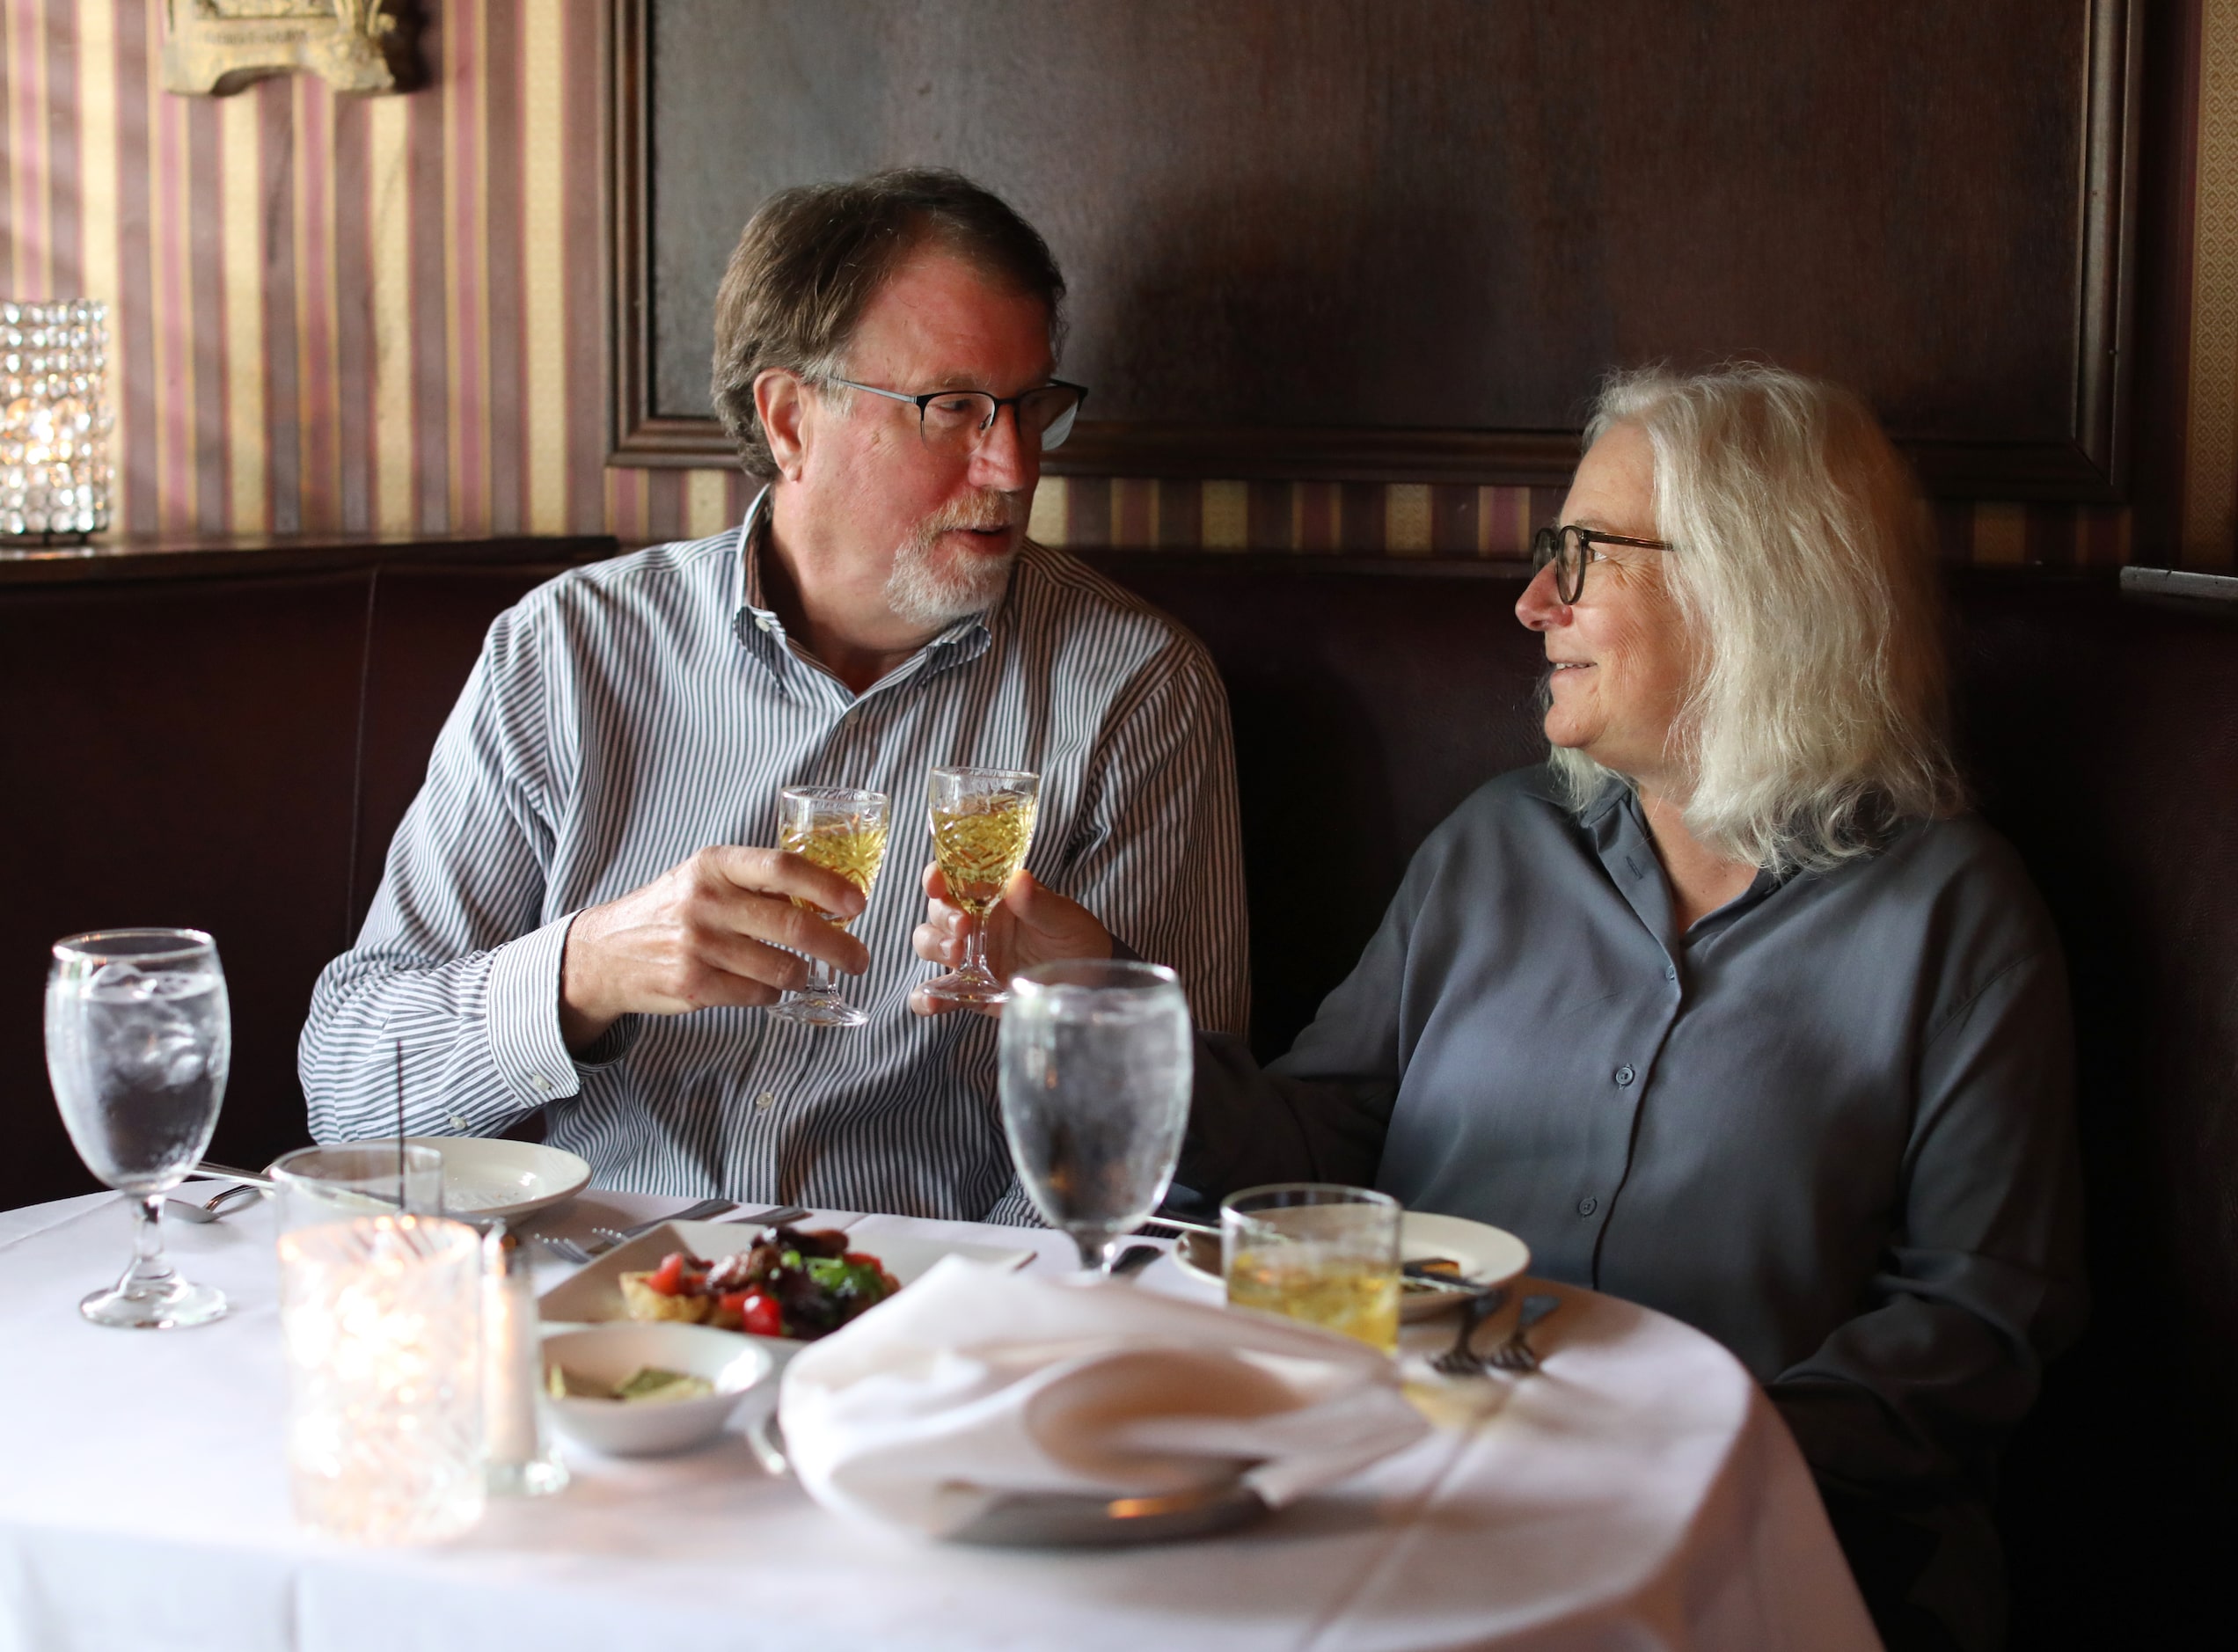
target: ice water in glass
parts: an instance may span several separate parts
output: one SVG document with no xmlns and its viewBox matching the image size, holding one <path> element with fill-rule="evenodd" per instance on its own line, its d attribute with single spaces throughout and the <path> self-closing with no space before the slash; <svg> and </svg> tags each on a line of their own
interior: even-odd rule
<svg viewBox="0 0 2238 1652">
<path fill-rule="evenodd" d="M 181 1181 L 206 1151 L 219 1113 L 230 1064 L 230 1017 L 225 983 L 214 943 L 205 932 L 183 930 L 122 930 L 77 935 L 54 945 L 47 991 L 45 1028 L 49 1078 L 72 1143 L 92 1174 L 135 1201 L 135 1258 L 114 1286 L 85 1297 L 80 1311 L 98 1324 L 139 1328 L 166 1328 L 206 1323 L 226 1312 L 222 1293 L 180 1279 L 164 1255 L 158 1218 L 164 1194 Z"/>
<path fill-rule="evenodd" d="M 1077 961 L 1040 966 L 1014 978 L 1000 1032 L 999 1094 L 1006 1136 L 1021 1183 L 1045 1219 L 1074 1238 L 1084 1268 L 1105 1266 L 1114 1241 L 1136 1228 L 1153 1211 L 1170 1185 L 1188 1116 L 1194 1067 L 1188 1004 L 1171 969 L 1135 962 Z"/>
</svg>

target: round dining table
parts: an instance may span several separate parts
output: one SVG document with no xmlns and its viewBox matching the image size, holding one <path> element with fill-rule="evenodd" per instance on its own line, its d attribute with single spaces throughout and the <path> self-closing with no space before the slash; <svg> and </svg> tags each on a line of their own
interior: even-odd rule
<svg viewBox="0 0 2238 1652">
<path fill-rule="evenodd" d="M 1585 1290 L 1528 1283 L 1561 1303 L 1532 1336 L 1544 1360 L 1536 1375 L 1439 1378 L 1424 1359 L 1452 1335 L 1446 1320 L 1409 1327 L 1402 1354 L 1409 1391 L 1436 1425 L 1411 1448 L 1245 1529 L 1192 1541 L 1115 1549 L 993 1549 L 941 1543 L 842 1519 L 762 1468 L 742 1431 L 673 1458 L 610 1458 L 567 1449 L 572 1484 L 546 1499 L 496 1502 L 467 1535 L 422 1547 L 360 1548 L 307 1531 L 292 1519 L 282 1438 L 285 1409 L 272 1217 L 256 1205 L 208 1225 L 165 1223 L 167 1247 L 184 1273 L 228 1293 L 228 1317 L 191 1331 L 121 1331 L 84 1322 L 77 1300 L 118 1273 L 130 1250 L 128 1208 L 106 1193 L 0 1213 L 0 1649 L 204 1648 L 216 1652 L 361 1652 L 768 1648 L 772 1652 L 991 1652 L 993 1648 L 1364 1652 L 1440 1648 L 1869 1648 L 1879 1645 L 1797 1447 L 1757 1385 L 1720 1345 L 1671 1318 Z M 1045 1232 L 822 1211 L 803 1225 L 845 1225 L 857 1248 L 875 1251 L 880 1235 L 1031 1249 L 1029 1268 L 1060 1274 L 1071 1266 L 1071 1240 Z M 664 1214 L 684 1202 L 593 1189 L 523 1224 L 563 1236 Z M 1147 1268 L 1133 1288 L 1218 1297 L 1169 1257 Z M 539 1264 L 540 1287 L 568 1271 L 552 1259 Z"/>
</svg>

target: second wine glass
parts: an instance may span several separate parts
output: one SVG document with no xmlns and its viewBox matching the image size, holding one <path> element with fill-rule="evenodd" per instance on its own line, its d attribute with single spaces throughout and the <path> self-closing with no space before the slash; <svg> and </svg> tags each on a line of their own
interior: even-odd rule
<svg viewBox="0 0 2238 1652">
<path fill-rule="evenodd" d="M 885 793 L 837 787 L 795 786 L 781 790 L 779 800 L 779 846 L 848 880 L 867 900 L 882 861 L 888 836 L 889 799 Z M 868 1014 L 845 1000 L 832 967 L 811 957 L 809 986 L 786 995 L 768 1012 L 781 1019 L 819 1027 L 852 1027 L 866 1024 Z M 852 921 L 832 916 L 796 897 L 794 904 L 815 912 L 842 930 Z"/>
<path fill-rule="evenodd" d="M 933 767 L 928 777 L 928 806 L 935 859 L 946 882 L 948 900 L 971 918 L 965 938 L 965 955 L 960 969 L 926 982 L 922 989 L 930 998 L 966 1005 L 999 1005 L 1008 1000 L 1008 987 L 985 964 L 984 928 L 987 917 L 999 903 L 1007 882 L 1023 863 L 1031 843 L 1037 810 L 1039 776 L 1034 773 L 959 766 Z"/>
</svg>

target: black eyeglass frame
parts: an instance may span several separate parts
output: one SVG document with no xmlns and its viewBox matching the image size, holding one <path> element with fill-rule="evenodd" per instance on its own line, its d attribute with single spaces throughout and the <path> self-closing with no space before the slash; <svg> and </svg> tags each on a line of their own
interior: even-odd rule
<svg viewBox="0 0 2238 1652">
<path fill-rule="evenodd" d="M 1673 547 L 1666 542 L 1624 536 L 1569 524 L 1541 528 L 1532 537 L 1532 566 L 1534 573 L 1552 562 L 1555 567 L 1555 586 L 1557 599 L 1566 604 L 1576 603 L 1583 593 L 1587 547 L 1596 543 L 1670 552 Z"/>
<path fill-rule="evenodd" d="M 1022 436 L 1022 402 L 1042 392 L 1054 389 L 1075 392 L 1073 406 L 1035 435 L 1042 452 L 1052 451 L 1062 446 L 1090 391 L 1086 386 L 1053 378 L 1010 398 L 1000 398 L 983 391 L 951 388 L 915 395 L 896 391 L 828 375 L 823 382 L 917 406 L 920 417 L 920 439 L 924 439 L 925 413 L 931 404 L 947 397 L 966 396 L 983 398 L 991 405 L 991 410 L 976 430 L 982 438 L 995 424 L 1004 406 L 1012 406 Z M 1063 426 L 1054 441 L 1049 439 L 1046 429 L 1057 428 Z"/>
</svg>

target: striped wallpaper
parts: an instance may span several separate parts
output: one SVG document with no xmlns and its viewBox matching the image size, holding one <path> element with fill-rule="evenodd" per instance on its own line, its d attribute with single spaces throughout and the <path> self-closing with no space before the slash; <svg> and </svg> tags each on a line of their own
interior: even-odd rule
<svg viewBox="0 0 2238 1652">
<path fill-rule="evenodd" d="M 173 96 L 159 89 L 163 0 L 0 0 L 5 71 L 0 78 L 0 290 L 22 299 L 90 296 L 112 304 L 111 392 L 118 412 L 116 518 L 122 531 L 227 534 L 343 529 L 412 533 L 610 531 L 629 543 L 707 533 L 741 513 L 747 490 L 735 473 L 604 467 L 606 398 L 598 239 L 605 7 L 596 0 L 428 0 L 421 6 L 426 87 L 407 96 L 342 97 L 311 77 L 268 80 L 224 99 Z M 1465 555 L 1516 554 L 1560 499 L 1555 489 L 1050 478 L 1035 502 L 1035 531 L 1057 544 Z M 2129 559 L 2129 513 L 1984 502 L 1938 508 L 1946 554 L 1982 562 L 2103 563 Z M 2238 364 L 2213 354 L 2238 334 L 2238 250 L 2204 237 L 2190 422 L 2204 433 L 2238 428 Z M 2220 79 L 2238 50 L 2238 0 L 2205 0 L 2211 65 L 2201 110 L 2229 130 L 2201 145 L 2199 212 L 2238 190 L 2238 107 Z M 2185 515 L 2191 565 L 2230 564 L 2238 461 L 2212 439 L 2193 449 Z"/>
</svg>

